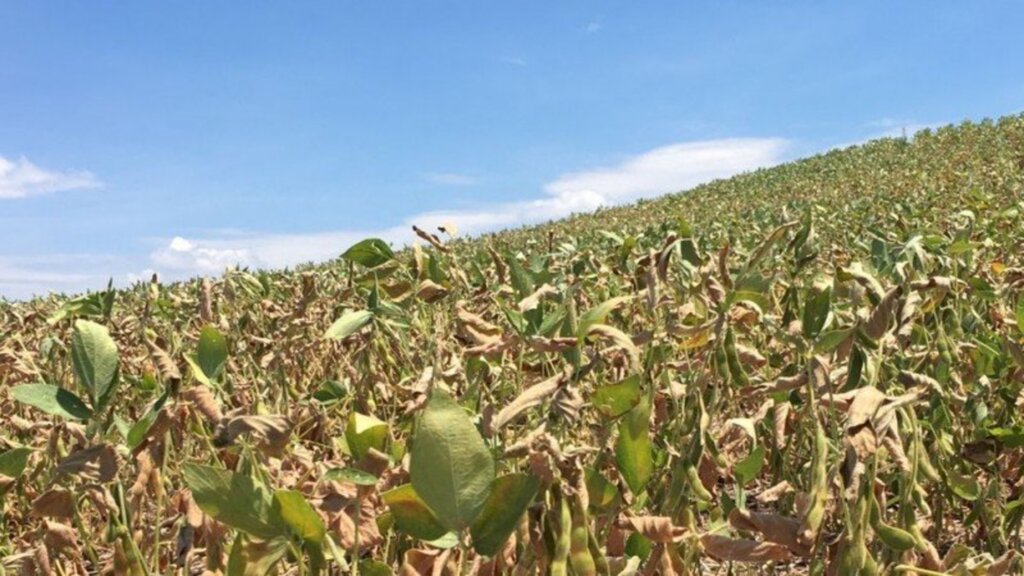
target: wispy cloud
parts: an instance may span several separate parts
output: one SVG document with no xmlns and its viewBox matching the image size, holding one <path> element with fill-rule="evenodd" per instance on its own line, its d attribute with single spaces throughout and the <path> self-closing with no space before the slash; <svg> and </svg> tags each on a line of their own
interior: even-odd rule
<svg viewBox="0 0 1024 576">
<path fill-rule="evenodd" d="M 520 57 L 511 57 L 507 56 L 505 57 L 501 57 L 500 61 L 506 64 L 521 67 L 527 66 L 527 61 Z"/>
<path fill-rule="evenodd" d="M 885 138 L 913 138 L 917 132 L 927 129 L 934 129 L 950 123 L 948 122 L 923 122 L 912 120 L 903 120 L 885 117 L 865 123 L 862 128 L 863 136 L 857 139 L 841 142 L 831 146 L 831 149 L 841 149 L 864 144 L 870 141 Z"/>
<path fill-rule="evenodd" d="M 879 138 L 892 137 L 911 137 L 917 132 L 925 129 L 938 127 L 949 123 L 947 122 L 933 122 L 929 123 L 911 120 L 901 120 L 890 118 L 882 118 L 868 123 L 867 128 L 871 130 L 871 134 L 866 140 Z"/>
<path fill-rule="evenodd" d="M 0 297 L 13 298 L 27 298 L 34 295 L 42 295 L 52 292 L 75 293 L 87 288 L 96 288 L 106 284 L 109 278 L 105 273 L 125 268 L 128 264 L 118 257 L 100 254 L 50 254 L 29 256 L 0 256 Z"/>
<path fill-rule="evenodd" d="M 56 171 L 44 169 L 36 165 L 23 156 L 13 161 L 0 155 L 0 199 L 13 199 L 79 189 L 97 188 L 102 185 L 93 174 L 87 171 Z"/>
<path fill-rule="evenodd" d="M 398 246 L 414 242 L 410 227 L 414 224 L 429 230 L 453 222 L 462 234 L 472 235 L 509 227 L 542 222 L 596 209 L 691 188 L 701 183 L 781 162 L 788 142 L 781 139 L 727 139 L 668 145 L 627 158 L 613 165 L 564 174 L 543 186 L 543 196 L 523 201 L 484 205 L 472 209 L 442 210 L 416 214 L 389 228 L 296 234 L 250 234 L 197 238 L 174 237 L 151 254 L 150 267 L 166 277 L 177 278 L 203 274 L 216 274 L 231 265 L 278 268 L 311 261 L 320 261 L 335 257 L 353 243 L 370 236 L 379 237 Z"/>
<path fill-rule="evenodd" d="M 603 27 L 602 23 L 595 21 L 593 21 L 586 24 L 584 28 L 584 32 L 588 34 L 593 34 L 599 32 Z"/>
<path fill-rule="evenodd" d="M 479 178 L 466 174 L 451 172 L 429 172 L 422 174 L 423 180 L 433 184 L 448 186 L 452 186 L 465 187 L 474 186 L 479 184 Z"/>
<path fill-rule="evenodd" d="M 411 215 L 390 227 L 279 234 L 225 230 L 192 237 L 176 236 L 162 240 L 145 260 L 129 262 L 120 257 L 59 255 L 48 257 L 11 259 L 0 256 L 0 294 L 19 299 L 53 290 L 71 292 L 104 287 L 108 272 L 118 271 L 114 281 L 121 284 L 147 279 L 154 271 L 167 281 L 202 275 L 215 275 L 236 264 L 256 268 L 281 268 L 334 258 L 354 243 L 366 237 L 378 237 L 399 247 L 417 241 L 410 228 L 413 224 L 432 230 L 441 225 L 454 224 L 462 234 L 473 235 L 510 227 L 543 222 L 622 203 L 688 189 L 704 182 L 783 162 L 790 142 L 782 139 L 726 139 L 673 144 L 630 156 L 608 165 L 566 173 L 547 182 L 536 197 L 516 202 L 482 204 L 473 208 L 433 211 Z"/>
</svg>

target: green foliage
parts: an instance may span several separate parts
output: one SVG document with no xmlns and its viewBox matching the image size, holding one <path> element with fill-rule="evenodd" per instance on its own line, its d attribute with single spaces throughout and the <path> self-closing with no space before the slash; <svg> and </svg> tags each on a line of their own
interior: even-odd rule
<svg viewBox="0 0 1024 576">
<path fill-rule="evenodd" d="M 50 414 L 73 420 L 87 420 L 92 416 L 92 412 L 81 399 L 67 390 L 46 384 L 24 384 L 11 389 L 11 394 L 14 399 L 20 402 L 31 406 Z"/>
<path fill-rule="evenodd" d="M 24 571 L 42 535 L 59 534 L 63 524 L 86 538 L 49 562 L 91 572 L 164 573 L 185 549 L 193 568 L 228 574 L 419 573 L 483 570 L 524 574 L 755 573 L 1021 573 L 1022 477 L 1024 370 L 1024 115 L 919 133 L 911 139 L 885 139 L 714 182 L 679 194 L 473 239 L 418 228 L 421 244 L 396 253 L 378 238 L 358 242 L 337 261 L 285 271 L 229 270 L 220 278 L 163 285 L 156 281 L 72 298 L 57 296 L 0 305 L 0 490 L 4 490 L 4 567 Z M 221 539 L 166 516 L 187 504 L 188 489 L 199 508 L 229 529 Z M 68 495 L 79 511 L 68 519 Z"/>
<path fill-rule="evenodd" d="M 632 492 L 638 494 L 642 491 L 650 479 L 653 472 L 654 465 L 649 431 L 651 411 L 650 400 L 646 397 L 642 397 L 639 403 L 628 411 L 618 427 L 618 437 L 615 444 L 615 451 L 616 463 L 621 474 Z"/>
<path fill-rule="evenodd" d="M 87 320 L 76 320 L 71 349 L 75 372 L 79 383 L 88 393 L 94 410 L 101 410 L 107 403 L 117 384 L 119 359 L 117 348 L 106 327 Z"/>
<path fill-rule="evenodd" d="M 0 453 L 0 475 L 10 478 L 17 478 L 23 473 L 27 465 L 29 457 L 33 451 L 29 448 L 23 447 L 10 449 L 4 452 Z"/>
<path fill-rule="evenodd" d="M 207 514 L 219 521 L 254 537 L 266 540 L 281 536 L 283 532 L 281 526 L 275 524 L 275 519 L 272 493 L 248 476 L 233 473 L 229 471 L 201 464 L 187 463 L 183 466 L 184 481 L 191 491 L 196 504 Z"/>
<path fill-rule="evenodd" d="M 462 408 L 446 392 L 435 390 L 416 425 L 410 460 L 410 475 L 416 492 L 444 525 L 453 530 L 468 528 L 482 508 L 490 492 L 495 475 L 494 461 L 483 439 Z"/>
<path fill-rule="evenodd" d="M 511 474 L 495 479 L 491 492 L 479 514 L 473 522 L 470 530 L 474 549 L 481 554 L 489 556 L 496 554 L 509 538 L 526 509 L 533 500 L 539 487 L 539 482 L 536 478 L 526 474 Z"/>
<path fill-rule="evenodd" d="M 324 338 L 335 340 L 342 340 L 350 336 L 370 323 L 373 319 L 373 313 L 367 310 L 349 311 L 336 320 L 328 329 L 324 334 Z"/>
<path fill-rule="evenodd" d="M 393 515 L 396 523 L 402 531 L 417 538 L 428 541 L 436 540 L 450 531 L 434 514 L 424 501 L 420 498 L 412 484 L 405 484 L 382 494 L 383 499 Z"/>
<path fill-rule="evenodd" d="M 360 265 L 370 268 L 377 267 L 394 258 L 394 254 L 390 247 L 383 240 L 375 238 L 370 238 L 361 241 L 352 246 L 342 254 L 343 258 Z"/>
</svg>

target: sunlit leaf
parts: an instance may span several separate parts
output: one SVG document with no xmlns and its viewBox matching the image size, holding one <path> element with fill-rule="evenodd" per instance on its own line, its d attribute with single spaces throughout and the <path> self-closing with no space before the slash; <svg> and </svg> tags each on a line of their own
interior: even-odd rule
<svg viewBox="0 0 1024 576">
<path fill-rule="evenodd" d="M 436 389 L 415 426 L 410 463 L 410 474 L 415 491 L 444 524 L 452 529 L 463 529 L 470 525 L 482 508 L 491 488 L 495 475 L 494 461 L 481 436 L 464 411 L 447 393 Z"/>
</svg>

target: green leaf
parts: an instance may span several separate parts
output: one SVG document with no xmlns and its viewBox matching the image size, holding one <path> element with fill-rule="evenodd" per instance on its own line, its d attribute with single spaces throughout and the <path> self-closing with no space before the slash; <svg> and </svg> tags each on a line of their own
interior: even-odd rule
<svg viewBox="0 0 1024 576">
<path fill-rule="evenodd" d="M 266 489 L 256 483 L 252 478 L 214 467 L 186 462 L 183 469 L 184 480 L 191 490 L 196 504 L 206 513 L 221 522 L 255 537 L 266 540 L 285 535 L 281 528 L 274 521 L 272 496 Z"/>
<path fill-rule="evenodd" d="M 1024 295 L 1018 301 L 1015 310 L 1015 315 L 1017 323 L 1018 331 L 1024 333 Z"/>
<path fill-rule="evenodd" d="M 232 545 L 228 562 L 226 576 L 267 576 L 278 562 L 285 556 L 289 549 L 288 541 L 284 537 L 266 541 L 248 539 L 242 534 L 238 534 Z"/>
<path fill-rule="evenodd" d="M 600 472 L 592 468 L 585 468 L 585 480 L 591 506 L 598 511 L 606 509 L 616 502 L 619 497 L 619 491 L 615 484 L 606 479 Z"/>
<path fill-rule="evenodd" d="M 982 489 L 980 484 L 975 478 L 968 476 L 964 476 L 954 471 L 950 471 L 947 477 L 948 481 L 947 483 L 950 489 L 959 497 L 968 501 L 975 501 L 980 497 Z"/>
<path fill-rule="evenodd" d="M 191 355 L 184 355 L 184 358 L 189 367 L 194 378 L 203 385 L 213 388 L 218 388 L 218 383 L 207 376 L 195 357 Z"/>
<path fill-rule="evenodd" d="M 346 440 L 353 456 L 357 460 L 362 459 L 372 448 L 381 452 L 385 452 L 385 446 L 388 436 L 388 427 L 386 423 L 374 417 L 352 412 L 349 417 L 345 432 Z"/>
<path fill-rule="evenodd" d="M 378 560 L 368 559 L 363 559 L 358 562 L 359 570 L 359 574 L 362 576 L 392 576 L 393 574 L 391 567 L 387 564 Z"/>
<path fill-rule="evenodd" d="M 325 339 L 341 340 L 350 336 L 371 322 L 373 318 L 373 314 L 367 310 L 349 311 L 335 321 L 324 334 Z"/>
<path fill-rule="evenodd" d="M 510 256 L 508 259 L 510 274 L 510 282 L 520 298 L 524 298 L 534 291 L 534 283 L 532 279 L 515 256 Z"/>
<path fill-rule="evenodd" d="M 417 493 L 445 526 L 456 531 L 469 526 L 479 513 L 488 495 L 495 476 L 494 460 L 483 439 L 463 409 L 445 391 L 435 390 L 416 425 L 411 453 L 410 472 L 412 483 Z"/>
<path fill-rule="evenodd" d="M 46 413 L 74 420 L 87 420 L 92 416 L 92 412 L 83 402 L 80 398 L 71 392 L 58 387 L 46 384 L 26 384 L 17 386 L 11 390 L 12 397 L 19 402 L 32 406 Z"/>
<path fill-rule="evenodd" d="M 129 448 L 133 450 L 145 439 L 146 434 L 152 425 L 156 420 L 166 401 L 169 395 L 169 390 L 163 393 L 157 400 L 135 424 L 131 428 L 127 433 L 126 438 Z"/>
<path fill-rule="evenodd" d="M 20 447 L 12 449 L 0 454 L 0 476 L 5 476 L 9 478 L 18 478 L 23 472 L 27 465 L 29 456 L 34 450 L 24 447 Z"/>
<path fill-rule="evenodd" d="M 811 291 L 810 296 L 805 306 L 802 319 L 803 331 L 804 336 L 808 339 L 812 339 L 816 337 L 824 326 L 829 313 L 831 298 L 831 285 L 826 285 L 816 284 Z"/>
<path fill-rule="evenodd" d="M 577 330 L 577 336 L 581 338 L 585 337 L 592 325 L 599 324 L 604 324 L 609 314 L 614 310 L 620 307 L 632 299 L 627 296 L 620 296 L 609 299 L 595 306 L 588 310 L 580 317 Z"/>
<path fill-rule="evenodd" d="M 745 485 L 757 477 L 763 467 L 765 458 L 765 449 L 761 446 L 757 446 L 751 451 L 749 455 L 735 465 L 733 471 L 739 485 Z"/>
<path fill-rule="evenodd" d="M 292 490 L 281 490 L 274 491 L 273 500 L 273 508 L 291 531 L 305 542 L 320 545 L 323 541 L 326 529 L 321 519 L 314 509 L 300 492 Z"/>
<path fill-rule="evenodd" d="M 639 375 L 633 375 L 618 383 L 602 386 L 595 389 L 592 401 L 594 407 L 606 417 L 611 418 L 617 418 L 631 409 L 639 402 L 641 396 L 640 379 Z"/>
<path fill-rule="evenodd" d="M 313 398 L 317 400 L 321 405 L 328 406 L 336 403 L 345 398 L 349 394 L 343 384 L 335 380 L 324 380 L 313 395 Z"/>
<path fill-rule="evenodd" d="M 72 357 L 74 369 L 79 382 L 89 393 L 93 408 L 97 410 L 103 407 L 116 382 L 118 375 L 118 350 L 106 327 L 87 320 L 76 320 L 72 342 Z"/>
<path fill-rule="evenodd" d="M 616 465 L 633 494 L 640 494 L 649 480 L 653 472 L 653 464 L 652 447 L 649 435 L 651 408 L 649 397 L 644 396 L 639 403 L 628 412 L 620 423 L 618 429 L 619 433 L 615 446 Z"/>
<path fill-rule="evenodd" d="M 431 541 L 440 538 L 450 531 L 443 525 L 417 493 L 414 487 L 410 484 L 405 484 L 382 494 L 381 497 L 389 508 L 399 529 L 411 536 L 420 540 Z"/>
<path fill-rule="evenodd" d="M 374 486 L 378 483 L 378 478 L 372 474 L 364 471 L 349 467 L 343 468 L 333 468 L 327 471 L 322 478 L 323 481 L 337 481 L 345 483 L 351 483 L 360 486 Z"/>
<path fill-rule="evenodd" d="M 471 526 L 472 543 L 475 550 L 482 555 L 491 556 L 498 552 L 506 542 L 537 493 L 539 482 L 537 478 L 526 474 L 517 473 L 500 477 L 495 480 L 492 490 L 480 513 Z"/>
<path fill-rule="evenodd" d="M 851 327 L 827 331 L 820 334 L 817 339 L 814 346 L 815 353 L 820 354 L 830 353 L 845 341 L 853 336 L 856 326 Z"/>
<path fill-rule="evenodd" d="M 626 556 L 636 557 L 645 560 L 649 557 L 653 549 L 653 544 L 651 540 L 637 532 L 633 532 L 627 539 L 625 546 L 625 550 Z"/>
<path fill-rule="evenodd" d="M 198 343 L 196 362 L 202 371 L 209 380 L 217 380 L 228 358 L 228 349 L 226 340 L 217 328 L 212 325 L 207 325 L 201 331 Z"/>
<path fill-rule="evenodd" d="M 378 238 L 369 238 L 361 241 L 352 246 L 342 254 L 342 258 L 369 268 L 378 266 L 394 258 L 394 253 L 387 243 Z"/>
<path fill-rule="evenodd" d="M 1002 445 L 1007 448 L 1016 448 L 1024 446 L 1024 426 L 1016 426 L 1009 428 L 990 428 L 989 433 Z"/>
</svg>

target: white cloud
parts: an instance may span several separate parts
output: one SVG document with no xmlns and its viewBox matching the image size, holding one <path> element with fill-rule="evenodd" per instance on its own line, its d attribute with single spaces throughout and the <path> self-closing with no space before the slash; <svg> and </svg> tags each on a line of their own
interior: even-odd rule
<svg viewBox="0 0 1024 576">
<path fill-rule="evenodd" d="M 59 172 L 43 169 L 23 157 L 12 161 L 0 155 L 0 199 L 13 199 L 39 195 L 68 190 L 96 188 L 102 185 L 91 172 L 84 171 Z"/>
<path fill-rule="evenodd" d="M 501 62 L 515 66 L 524 67 L 528 65 L 525 59 L 518 57 L 504 57 L 500 58 Z"/>
<path fill-rule="evenodd" d="M 949 122 L 940 122 L 926 123 L 909 120 L 900 120 L 886 117 L 865 123 L 866 135 L 857 139 L 843 142 L 831 146 L 830 149 L 843 149 L 848 147 L 862 145 L 873 140 L 885 138 L 903 138 L 912 139 L 920 130 L 940 128 Z"/>
<path fill-rule="evenodd" d="M 323 261 L 337 256 L 352 244 L 366 237 L 378 237 L 399 246 L 413 242 L 412 224 L 431 230 L 445 223 L 454 223 L 462 234 L 472 235 L 504 228 L 547 221 L 614 205 L 687 189 L 702 183 L 782 162 L 787 141 L 780 139 L 725 139 L 669 145 L 634 156 L 614 165 L 562 175 L 544 186 L 545 195 L 535 199 L 481 206 L 477 208 L 433 211 L 410 216 L 398 225 L 383 229 L 352 230 L 299 234 L 236 234 L 205 238 L 174 238 L 152 253 L 150 266 L 167 279 L 203 274 L 216 274 L 233 265 L 279 268 L 311 261 Z"/>
<path fill-rule="evenodd" d="M 584 31 L 589 34 L 593 34 L 599 32 L 603 27 L 601 23 L 595 21 L 591 21 L 585 26 Z"/>
<path fill-rule="evenodd" d="M 454 186 L 465 187 L 474 186 L 479 184 L 479 179 L 470 175 L 452 172 L 429 172 L 423 174 L 422 178 L 429 183 L 448 186 Z"/>
<path fill-rule="evenodd" d="M 127 264 L 121 259 L 113 255 L 95 254 L 50 254 L 30 256 L 0 256 L 0 297 L 13 298 L 26 298 L 36 295 L 44 295 L 50 292 L 76 293 L 88 288 L 95 289 L 105 287 L 109 278 L 105 272 L 124 268 Z"/>
<path fill-rule="evenodd" d="M 111 255 L 55 255 L 17 258 L 0 256 L 0 294 L 9 298 L 24 298 L 54 290 L 69 292 L 103 288 L 112 272 L 118 285 L 147 279 L 156 271 L 165 282 L 200 275 L 215 275 L 236 264 L 256 268 L 280 268 L 334 258 L 354 243 L 366 237 L 378 237 L 399 247 L 415 241 L 412 224 L 431 230 L 442 224 L 453 223 L 462 234 L 473 235 L 508 227 L 538 223 L 617 204 L 688 189 L 705 182 L 782 162 L 789 142 L 781 139 L 727 139 L 675 144 L 657 148 L 602 167 L 566 173 L 545 184 L 539 197 L 522 201 L 479 205 L 471 209 L 440 210 L 412 215 L 391 227 L 380 229 L 359 229 L 289 234 L 269 234 L 224 230 L 191 237 L 175 236 L 165 240 L 142 261 Z"/>
</svg>

